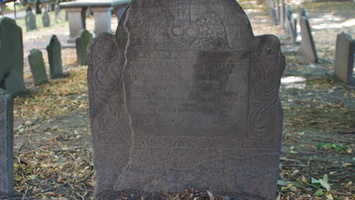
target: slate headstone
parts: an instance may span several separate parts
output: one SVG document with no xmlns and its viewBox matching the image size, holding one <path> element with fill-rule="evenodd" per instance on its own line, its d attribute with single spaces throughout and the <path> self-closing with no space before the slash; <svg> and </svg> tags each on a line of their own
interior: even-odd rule
<svg viewBox="0 0 355 200">
<path fill-rule="evenodd" d="M 8 91 L 12 95 L 16 95 L 24 89 L 23 68 L 23 50 L 22 29 L 18 26 L 16 24 L 15 20 L 7 17 L 0 18 L 0 87 Z"/>
<path fill-rule="evenodd" d="M 43 11 L 42 15 L 42 19 L 43 27 L 49 27 L 50 25 L 50 18 L 48 14 L 48 11 Z"/>
<path fill-rule="evenodd" d="M 81 65 L 87 65 L 87 47 L 92 39 L 93 37 L 91 33 L 85 29 L 80 30 L 78 36 L 76 39 L 76 44 L 77 62 Z"/>
<path fill-rule="evenodd" d="M 299 49 L 298 52 L 304 56 L 307 61 L 312 63 L 316 63 L 318 62 L 318 58 L 314 41 L 310 24 L 307 16 L 301 16 L 300 18 L 301 38 L 301 44 Z"/>
<path fill-rule="evenodd" d="M 39 85 L 43 83 L 48 82 L 48 78 L 46 73 L 45 66 L 43 59 L 43 55 L 41 51 L 37 49 L 32 49 L 29 54 L 28 57 L 29 62 L 33 79 L 33 81 L 35 85 Z"/>
<path fill-rule="evenodd" d="M 95 196 L 99 199 L 118 199 L 121 190 L 133 190 L 147 192 L 181 192 L 188 188 L 194 188 L 200 191 L 208 190 L 215 194 L 229 194 L 241 199 L 275 199 L 277 185 L 282 126 L 282 112 L 278 95 L 280 81 L 285 65 L 284 57 L 280 50 L 279 38 L 271 35 L 254 37 L 247 15 L 235 0 L 204 1 L 153 0 L 147 1 L 133 0 L 124 14 L 118 26 L 116 34 L 103 33 L 93 40 L 88 48 L 88 77 L 93 148 L 96 177 Z"/>
<path fill-rule="evenodd" d="M 0 199 L 6 199 L 5 197 L 11 196 L 13 193 L 14 180 L 13 169 L 13 105 L 12 100 L 10 95 L 7 91 L 0 89 L 0 175 L 1 173 L 0 180 Z"/>
<path fill-rule="evenodd" d="M 293 14 L 290 6 L 287 6 L 285 11 L 286 13 L 285 28 L 288 32 L 291 38 L 291 42 L 295 44 L 296 44 L 297 36 L 297 31 L 296 27 L 297 23 L 297 19 L 293 17 Z"/>
<path fill-rule="evenodd" d="M 35 11 L 36 14 L 41 14 L 42 13 L 41 10 L 40 4 L 41 4 L 40 0 L 36 0 L 34 1 Z"/>
<path fill-rule="evenodd" d="M 26 12 L 25 18 L 26 26 L 26 30 L 28 31 L 33 30 L 37 28 L 36 23 L 36 15 L 32 13 L 32 11 L 28 12 Z"/>
<path fill-rule="evenodd" d="M 63 76 L 62 64 L 61 51 L 61 45 L 56 35 L 53 35 L 48 46 L 47 47 L 48 59 L 50 67 L 50 76 L 53 80 L 53 78 L 58 78 Z"/>
<path fill-rule="evenodd" d="M 355 44 L 355 40 L 353 40 L 350 34 L 344 32 L 337 35 L 336 44 L 335 62 L 334 65 L 334 76 L 335 80 L 343 83 L 351 85 L 355 84 L 354 79 L 353 71 L 354 69 L 354 64 Z"/>
</svg>

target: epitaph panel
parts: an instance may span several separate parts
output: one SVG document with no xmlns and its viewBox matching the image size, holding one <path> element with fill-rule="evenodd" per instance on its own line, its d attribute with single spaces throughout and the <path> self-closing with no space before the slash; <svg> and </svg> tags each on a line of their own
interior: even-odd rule
<svg viewBox="0 0 355 200">
<path fill-rule="evenodd" d="M 120 21 L 116 35 L 105 33 L 100 35 L 92 41 L 88 49 L 89 68 L 88 73 L 91 124 L 93 136 L 94 162 L 97 174 L 95 192 L 96 196 L 113 196 L 117 191 L 127 190 L 179 192 L 191 187 L 202 190 L 209 190 L 216 193 L 233 193 L 253 199 L 274 199 L 278 171 L 282 126 L 282 115 L 278 93 L 280 81 L 285 65 L 278 38 L 270 35 L 254 37 L 248 18 L 242 8 L 233 0 L 209 1 L 202 0 L 190 1 L 153 0 L 149 1 L 133 0 Z"/>
</svg>

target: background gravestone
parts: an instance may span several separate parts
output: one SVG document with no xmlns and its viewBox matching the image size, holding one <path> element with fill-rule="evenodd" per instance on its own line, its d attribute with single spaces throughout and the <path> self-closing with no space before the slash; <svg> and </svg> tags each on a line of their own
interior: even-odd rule
<svg viewBox="0 0 355 200">
<path fill-rule="evenodd" d="M 11 95 L 16 95 L 24 89 L 23 68 L 23 50 L 22 33 L 22 29 L 18 26 L 16 24 L 15 20 L 6 17 L 0 18 L 0 87 L 7 90 Z"/>
<path fill-rule="evenodd" d="M 280 50 L 280 43 L 277 37 L 269 35 L 254 37 L 250 23 L 243 10 L 235 0 L 206 1 L 202 0 L 188 1 L 166 0 L 133 0 L 120 21 L 116 35 L 105 33 L 94 39 L 88 49 L 89 66 L 88 73 L 91 124 L 96 176 L 95 196 L 99 199 L 117 199 L 121 190 L 136 190 L 146 192 L 180 192 L 190 187 L 202 191 L 210 190 L 214 194 L 231 193 L 241 199 L 275 199 L 277 185 L 282 126 L 282 113 L 278 96 L 280 81 L 285 65 L 284 57 Z"/>
<path fill-rule="evenodd" d="M 298 52 L 304 56 L 308 62 L 316 63 L 318 62 L 318 58 L 314 41 L 312 34 L 312 32 L 307 15 L 302 13 L 304 12 L 302 11 L 299 12 L 304 16 L 300 16 L 301 38 L 302 36 L 301 43 L 300 47 L 298 51 Z"/>
<path fill-rule="evenodd" d="M 44 11 L 42 14 L 42 19 L 43 27 L 49 27 L 50 25 L 50 18 L 48 14 L 48 11 Z"/>
<path fill-rule="evenodd" d="M 350 35 L 346 33 L 342 33 L 337 35 L 336 46 L 335 60 L 334 67 L 334 79 L 343 83 L 351 85 L 355 83 L 354 80 L 353 74 L 354 64 L 355 44 L 355 40 L 352 39 L 351 35 Z"/>
<path fill-rule="evenodd" d="M 29 54 L 28 57 L 29 62 L 33 79 L 33 81 L 35 85 L 39 85 L 43 83 L 48 82 L 48 78 L 46 73 L 45 66 L 43 59 L 43 56 L 41 51 L 37 49 L 32 49 Z"/>
<path fill-rule="evenodd" d="M 28 11 L 30 12 L 26 12 L 25 18 L 26 28 L 27 31 L 33 30 L 37 28 L 36 23 L 36 15 L 31 12 L 33 11 Z"/>
<path fill-rule="evenodd" d="M 61 45 L 56 35 L 53 35 L 48 46 L 47 47 L 48 59 L 50 67 L 50 76 L 53 80 L 53 78 L 58 78 L 63 76 L 62 64 L 61 51 Z"/>
<path fill-rule="evenodd" d="M 5 197 L 10 196 L 13 192 L 14 179 L 13 178 L 13 107 L 12 100 L 10 95 L 7 91 L 0 89 L 0 175 L 1 173 L 0 180 L 0 198 L 2 199 Z"/>
<path fill-rule="evenodd" d="M 83 29 L 79 31 L 78 36 L 76 39 L 76 44 L 77 62 L 81 65 L 87 65 L 87 47 L 92 39 L 93 38 L 91 33 L 85 29 Z"/>
</svg>

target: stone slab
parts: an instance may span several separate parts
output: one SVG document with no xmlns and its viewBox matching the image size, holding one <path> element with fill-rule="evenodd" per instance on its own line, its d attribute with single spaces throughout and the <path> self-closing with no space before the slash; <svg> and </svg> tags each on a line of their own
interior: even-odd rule
<svg viewBox="0 0 355 200">
<path fill-rule="evenodd" d="M 52 79 L 55 78 L 59 78 L 63 76 L 64 76 L 62 68 L 61 46 L 60 42 L 57 37 L 56 35 L 53 35 L 48 46 L 47 47 L 48 58 L 50 71 L 50 76 Z"/>
<path fill-rule="evenodd" d="M 194 188 L 201 191 L 208 190 L 215 194 L 233 194 L 242 199 L 275 199 L 277 185 L 282 126 L 282 114 L 278 93 L 280 81 L 285 65 L 284 57 L 280 50 L 279 38 L 271 35 L 254 37 L 248 18 L 237 2 L 233 0 L 204 1 L 153 0 L 149 1 L 133 0 L 125 12 L 118 26 L 116 35 L 101 34 L 90 43 L 88 55 L 89 62 L 88 77 L 92 136 L 96 177 L 95 195 L 97 199 L 117 199 L 117 195 L 124 190 L 136 190 L 150 192 L 181 192 L 188 188 Z"/>
<path fill-rule="evenodd" d="M 13 189 L 14 185 L 13 164 L 13 105 L 12 100 L 10 95 L 7 91 L 0 89 L 0 175 L 1 173 L 0 180 L 0 199 L 6 199 L 5 197 L 12 195 L 14 191 Z"/>
<path fill-rule="evenodd" d="M 46 73 L 45 66 L 43 59 L 43 55 L 41 51 L 37 49 L 32 49 L 29 54 L 28 57 L 29 62 L 31 70 L 33 81 L 35 85 L 39 85 L 43 83 L 48 82 L 48 78 Z"/>
<path fill-rule="evenodd" d="M 0 18 L 0 61 L 0 84 L 1 88 L 6 89 L 11 95 L 15 95 L 19 93 L 24 89 L 23 68 L 23 50 L 22 33 L 22 29 L 18 26 L 16 24 L 15 20 L 7 17 L 2 17 L 4 18 Z"/>
<path fill-rule="evenodd" d="M 335 80 L 346 84 L 353 85 L 355 84 L 353 70 L 354 72 L 354 64 L 355 44 L 355 40 L 353 39 L 352 38 L 350 34 L 344 32 L 337 35 L 336 44 L 335 62 L 334 65 L 334 76 Z"/>
<path fill-rule="evenodd" d="M 50 25 L 50 18 L 48 14 L 48 10 L 47 12 L 46 10 L 42 12 L 42 19 L 43 27 L 49 27 Z"/>
<path fill-rule="evenodd" d="M 83 65 L 87 65 L 87 48 L 89 44 L 93 37 L 91 33 L 85 29 L 82 29 L 79 33 L 77 38 L 76 39 L 76 46 L 77 60 L 78 64 Z"/>
<path fill-rule="evenodd" d="M 299 49 L 298 52 L 304 56 L 305 60 L 312 63 L 316 63 L 318 62 L 318 58 L 314 41 L 310 24 L 307 16 L 303 16 L 301 17 L 300 18 L 301 38 L 301 44 Z"/>
<path fill-rule="evenodd" d="M 34 14 L 30 11 L 31 12 L 26 12 L 25 18 L 26 28 L 27 31 L 35 30 L 37 28 L 36 21 L 36 15 Z"/>
</svg>

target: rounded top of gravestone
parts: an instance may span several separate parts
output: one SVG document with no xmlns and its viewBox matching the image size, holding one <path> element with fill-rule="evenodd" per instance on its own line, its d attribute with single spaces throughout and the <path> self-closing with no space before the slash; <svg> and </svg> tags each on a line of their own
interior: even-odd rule
<svg viewBox="0 0 355 200">
<path fill-rule="evenodd" d="M 133 1 L 120 21 L 118 29 L 117 40 L 123 40 L 127 37 L 124 30 L 129 30 L 128 37 L 135 38 L 141 38 L 140 42 L 142 46 L 154 46 L 158 49 L 161 44 L 172 46 L 170 49 L 209 50 L 218 51 L 222 49 L 239 50 L 249 49 L 251 40 L 254 38 L 249 20 L 241 7 L 234 0 L 192 1 L 153 0 L 149 1 L 136 0 Z M 165 27 L 168 27 L 168 32 L 164 32 Z"/>
</svg>

